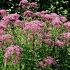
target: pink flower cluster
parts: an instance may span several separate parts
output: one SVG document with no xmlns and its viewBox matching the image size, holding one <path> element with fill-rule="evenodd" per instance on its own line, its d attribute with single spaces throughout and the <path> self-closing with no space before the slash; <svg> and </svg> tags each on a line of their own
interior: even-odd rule
<svg viewBox="0 0 70 70">
<path fill-rule="evenodd" d="M 43 25 L 43 23 L 41 21 L 35 20 L 34 21 L 28 22 L 24 24 L 23 29 L 25 30 L 29 30 L 33 32 L 33 33 L 38 31 L 42 29 Z"/>
<path fill-rule="evenodd" d="M 67 40 L 69 38 L 68 35 L 69 37 L 69 32 L 67 33 L 63 33 L 59 34 L 59 37 L 57 34 L 56 38 L 57 36 L 57 40 L 55 40 L 51 39 L 53 38 L 52 33 L 51 35 L 50 31 L 47 32 L 42 35 L 44 35 L 44 39 L 43 40 L 46 45 L 49 46 L 53 45 L 54 46 L 59 47 L 59 48 L 64 46 L 66 42 L 64 41 Z M 50 28 L 50 30 L 51 30 L 51 29 Z M 67 34 L 67 35 L 66 36 L 66 34 Z M 67 36 L 67 39 L 66 38 Z"/>
<path fill-rule="evenodd" d="M 21 0 L 19 4 L 20 7 L 25 8 L 28 6 L 28 1 L 26 0 Z"/>
<path fill-rule="evenodd" d="M 14 59 L 12 60 L 14 64 L 18 63 L 18 62 L 20 58 L 21 51 L 20 47 L 16 45 L 16 46 L 10 44 L 12 44 L 12 37 L 13 39 L 12 35 L 8 34 L 6 30 L 8 27 L 9 26 L 11 26 L 11 24 L 16 25 L 22 26 L 21 23 L 22 25 L 22 21 L 19 20 L 20 15 L 16 13 L 14 14 L 7 14 L 6 10 L 0 10 L 0 15 L 2 18 L 0 21 L 0 47 L 5 45 L 8 44 L 6 45 L 10 45 L 12 46 L 8 47 L 5 49 L 4 58 L 4 63 L 7 63 L 10 58 L 10 57 L 14 57 Z M 4 49 L 3 48 L 3 50 L 4 50 Z"/>
<path fill-rule="evenodd" d="M 6 21 L 1 21 L 0 24 L 0 29 L 6 29 L 8 24 L 8 22 Z"/>
<path fill-rule="evenodd" d="M 15 14 L 10 14 L 7 16 L 3 17 L 3 20 L 5 21 L 9 20 L 7 21 L 14 21 L 18 20 L 19 16 L 16 12 Z"/>
<path fill-rule="evenodd" d="M 52 57 L 48 56 L 48 57 L 43 59 L 43 61 L 40 61 L 38 64 L 38 66 L 44 68 L 50 65 L 55 65 L 56 62 L 55 61 Z"/>
<path fill-rule="evenodd" d="M 60 16 L 60 19 L 63 23 L 67 21 L 66 17 L 62 16 Z"/>
<path fill-rule="evenodd" d="M 26 0 L 21 0 L 19 4 L 19 5 L 22 9 L 26 9 L 33 8 L 31 9 L 37 8 L 37 4 L 35 2 L 31 2 L 31 3 Z"/>
<path fill-rule="evenodd" d="M 63 25 L 67 28 L 69 28 L 69 20 L 68 23 L 66 17 L 62 16 L 57 15 L 59 14 L 53 13 L 49 13 L 49 15 L 47 11 L 43 11 L 34 13 L 31 11 L 28 10 L 24 12 L 23 16 L 30 17 L 33 19 L 34 17 L 34 19 L 37 18 L 38 19 L 39 17 L 42 21 L 46 21 L 50 23 L 48 24 L 54 26 L 58 28 L 62 26 Z"/>
<path fill-rule="evenodd" d="M 51 23 L 50 24 L 57 27 L 58 26 L 60 26 L 62 22 L 61 21 L 59 15 L 55 14 L 57 13 L 52 13 L 50 14 L 46 14 L 41 18 L 43 18 L 47 21 Z"/>
<path fill-rule="evenodd" d="M 9 15 L 9 19 L 12 20 L 16 21 L 17 19 L 18 21 L 19 16 L 20 15 L 16 13 L 14 14 Z"/>
<path fill-rule="evenodd" d="M 69 32 L 70 26 L 70 21 L 69 21 L 63 16 L 61 16 L 55 13 L 49 13 L 49 15 L 47 11 L 43 11 L 34 13 L 32 11 L 28 10 L 27 10 L 22 14 L 24 18 L 23 21 L 20 21 L 19 19 L 20 15 L 16 13 L 15 14 L 11 14 L 7 15 L 7 12 L 4 10 L 0 10 L 0 15 L 2 16 L 2 20 L 0 22 L 0 43 L 3 42 L 1 43 L 5 42 L 5 45 L 7 40 L 9 44 L 9 42 L 10 38 L 12 41 L 12 37 L 9 33 L 8 35 L 7 32 L 6 28 L 9 28 L 7 27 L 11 28 L 9 26 L 13 26 L 12 25 L 16 28 L 15 26 L 20 26 L 20 29 L 23 29 L 20 31 L 25 33 L 23 33 L 24 35 L 27 31 L 29 33 L 28 36 L 27 41 L 24 42 L 25 45 L 25 42 L 32 40 L 33 40 L 33 36 L 30 34 L 34 34 L 38 35 L 37 38 L 39 39 L 35 40 L 35 42 L 36 44 L 42 46 L 41 44 L 43 43 L 49 46 L 53 46 L 52 45 L 55 47 L 62 47 L 66 45 L 68 41 L 67 41 L 68 39 L 70 43 L 70 30 Z M 16 45 L 17 46 L 11 45 L 12 43 L 10 44 L 11 46 L 6 48 L 5 50 L 4 57 L 4 63 L 7 63 L 9 61 L 10 57 L 14 57 L 12 61 L 14 64 L 18 63 L 19 59 L 20 59 L 21 51 L 20 47 Z M 38 66 L 43 68 L 49 66 L 54 65 L 56 63 L 54 59 L 55 58 L 53 58 L 49 56 L 48 57 L 43 59 L 43 60 L 38 63 Z M 33 3 L 30 3 L 26 0 L 22 0 L 20 1 L 20 5 L 23 9 L 25 7 L 32 8 L 33 8 L 33 9 L 37 7 L 37 4 L 32 2 Z M 53 41 L 53 37 L 53 33 L 52 35 L 53 31 L 52 28 L 55 28 L 55 26 L 58 32 L 55 36 L 56 36 L 56 39 L 55 37 Z M 61 27 L 63 24 L 63 27 L 67 29 L 68 30 L 65 30 L 62 34 L 61 32 L 62 30 L 57 28 L 57 27 Z M 32 19 L 28 21 L 27 19 L 28 19 L 28 17 L 29 17 Z M 62 39 L 59 39 L 58 35 L 60 35 L 61 34 L 60 38 Z M 21 22 L 25 21 L 24 22 L 24 23 Z M 27 18 L 26 20 L 24 19 Z M 56 32 L 55 29 L 54 31 Z M 23 42 L 23 39 L 22 40 Z"/>
<path fill-rule="evenodd" d="M 65 43 L 62 41 L 58 40 L 56 41 L 55 42 L 55 46 L 59 47 L 63 47 Z"/>
<path fill-rule="evenodd" d="M 65 42 L 61 40 L 56 40 L 54 41 L 50 38 L 52 38 L 52 36 L 45 34 L 48 36 L 44 39 L 44 43 L 49 46 L 53 45 L 57 47 L 63 47 L 65 44 Z M 62 36 L 63 36 L 63 35 L 62 34 Z M 62 37 L 61 36 L 61 38 L 62 38 Z"/>
<path fill-rule="evenodd" d="M 43 12 L 39 12 L 33 13 L 37 16 L 42 18 L 41 19 L 44 21 L 48 21 L 51 25 L 58 27 L 60 27 L 63 23 L 67 21 L 67 20 L 64 16 L 60 16 L 55 13 L 51 13 L 49 14 L 45 11 Z"/>
<path fill-rule="evenodd" d="M 37 4 L 34 2 L 30 3 L 29 2 L 29 6 L 32 8 L 37 8 Z"/>
<path fill-rule="evenodd" d="M 69 40 L 70 38 L 70 32 L 65 32 L 67 33 L 63 33 L 62 36 L 65 40 Z"/>
<path fill-rule="evenodd" d="M 69 30 L 70 30 L 70 21 L 69 21 L 65 23 L 64 22 L 64 27 Z"/>
<path fill-rule="evenodd" d="M 23 16 L 28 18 L 29 17 L 33 17 L 33 15 L 34 15 L 32 11 L 27 10 L 27 11 L 24 12 Z"/>
<path fill-rule="evenodd" d="M 6 10 L 2 9 L 1 11 L 0 9 L 0 16 L 3 17 L 7 15 L 7 14 Z"/>
<path fill-rule="evenodd" d="M 5 34 L 5 32 L 3 28 L 0 28 L 0 35 Z"/>
<path fill-rule="evenodd" d="M 20 59 L 20 55 L 21 55 L 21 50 L 19 46 L 14 46 L 14 45 L 11 45 L 10 47 L 8 47 L 5 49 L 5 54 L 4 54 L 4 63 L 7 63 L 10 58 L 10 57 L 14 57 L 12 61 L 15 64 L 18 63 L 19 59 Z M 15 56 L 15 57 L 14 57 Z"/>
<path fill-rule="evenodd" d="M 44 39 L 45 44 L 49 46 L 53 45 L 53 41 L 52 40 L 48 38 L 49 39 Z"/>
<path fill-rule="evenodd" d="M 15 13 L 16 14 L 11 14 L 3 17 L 0 23 L 0 28 L 6 29 L 9 24 L 12 24 L 17 25 L 16 21 L 17 23 L 17 20 L 20 21 L 19 19 L 19 15 Z"/>
<path fill-rule="evenodd" d="M 29 2 L 26 0 L 21 0 L 20 3 L 20 5 L 24 5 L 25 4 Z"/>
<path fill-rule="evenodd" d="M 9 34 L 3 34 L 5 35 L 0 35 L 0 41 L 5 41 L 12 38 L 13 37 Z"/>
<path fill-rule="evenodd" d="M 53 19 L 51 23 L 53 26 L 60 27 L 62 23 L 63 22 L 61 22 L 59 17 L 57 17 Z"/>
</svg>

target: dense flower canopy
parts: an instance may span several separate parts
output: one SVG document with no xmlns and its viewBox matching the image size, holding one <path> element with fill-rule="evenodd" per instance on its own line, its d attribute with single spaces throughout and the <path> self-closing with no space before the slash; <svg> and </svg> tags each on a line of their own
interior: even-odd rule
<svg viewBox="0 0 70 70">
<path fill-rule="evenodd" d="M 65 16 L 52 12 L 47 11 L 49 10 L 43 11 L 37 11 L 40 5 L 37 5 L 37 2 L 33 2 L 26 0 L 20 0 L 19 3 L 19 4 L 15 10 L 17 9 L 20 11 L 18 12 L 12 13 L 7 10 L 1 9 L 0 12 L 0 70 L 17 70 L 69 70 L 69 66 L 70 66 L 69 62 L 70 50 L 70 20 L 68 20 Z M 14 4 L 11 8 L 13 9 L 13 6 L 15 6 Z"/>
</svg>

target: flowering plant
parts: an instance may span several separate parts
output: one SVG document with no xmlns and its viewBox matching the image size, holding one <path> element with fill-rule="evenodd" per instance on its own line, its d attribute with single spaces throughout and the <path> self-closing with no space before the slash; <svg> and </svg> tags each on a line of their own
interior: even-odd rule
<svg viewBox="0 0 70 70">
<path fill-rule="evenodd" d="M 70 66 L 69 68 L 70 49 L 70 29 L 70 22 L 66 17 L 59 15 L 55 13 L 50 13 L 47 11 L 36 12 L 33 10 L 35 9 L 31 10 L 32 8 L 36 8 L 37 4 L 35 3 L 31 3 L 26 0 L 21 0 L 19 4 L 22 9 L 22 14 L 20 15 L 16 13 L 12 14 L 6 12 L 8 11 L 4 10 L 0 10 L 1 15 L 0 13 L 1 18 L 0 23 L 0 69 L 3 70 L 47 70 L 69 70 Z M 23 18 L 22 20 L 18 19 L 20 18 L 21 15 Z"/>
</svg>

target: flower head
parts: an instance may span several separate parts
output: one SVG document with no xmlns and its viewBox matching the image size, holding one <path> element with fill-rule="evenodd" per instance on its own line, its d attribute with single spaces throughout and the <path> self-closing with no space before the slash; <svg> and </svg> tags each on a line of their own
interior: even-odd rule
<svg viewBox="0 0 70 70">
<path fill-rule="evenodd" d="M 47 65 L 52 65 L 53 64 L 54 66 L 55 62 L 54 58 L 53 58 L 49 56 L 46 56 L 48 57 L 43 60 L 46 64 L 47 62 Z"/>
<path fill-rule="evenodd" d="M 55 17 L 59 17 L 60 16 L 55 13 L 52 13 L 50 14 L 52 19 L 57 18 Z"/>
<path fill-rule="evenodd" d="M 9 20 L 12 20 L 10 21 L 14 20 L 15 21 L 19 19 L 19 14 L 15 13 L 16 14 L 10 14 L 9 16 Z"/>
<path fill-rule="evenodd" d="M 70 21 L 69 21 L 65 23 L 64 22 L 64 27 L 68 29 L 70 29 Z"/>
<path fill-rule="evenodd" d="M 0 41 L 5 41 L 12 38 L 13 37 L 9 34 L 3 34 L 5 35 L 0 35 Z"/>
<path fill-rule="evenodd" d="M 63 23 L 67 21 L 66 17 L 62 16 L 60 16 L 60 19 Z"/>
<path fill-rule="evenodd" d="M 55 17 L 57 18 L 54 18 L 51 22 L 52 25 L 56 27 L 60 27 L 62 22 L 61 22 L 59 17 Z"/>
<path fill-rule="evenodd" d="M 44 39 L 44 41 L 47 45 L 51 46 L 53 43 L 54 42 L 50 39 Z"/>
<path fill-rule="evenodd" d="M 23 28 L 23 29 L 32 31 L 33 33 L 38 31 L 42 29 L 43 25 L 44 24 L 40 21 L 36 20 L 34 21 L 33 21 L 26 23 L 25 24 Z"/>
<path fill-rule="evenodd" d="M 58 40 L 56 41 L 55 42 L 55 46 L 62 47 L 64 46 L 64 42 L 59 40 Z"/>
<path fill-rule="evenodd" d="M 70 32 L 65 32 L 67 33 L 63 33 L 62 36 L 64 39 L 68 39 L 69 41 L 70 37 Z"/>
<path fill-rule="evenodd" d="M 51 15 L 49 14 L 41 14 L 42 19 L 46 21 L 51 21 Z"/>
<path fill-rule="evenodd" d="M 25 4 L 29 2 L 26 0 L 21 0 L 20 3 L 21 4 Z"/>
<path fill-rule="evenodd" d="M 0 28 L 0 35 L 3 35 L 5 32 L 3 28 Z"/>
<path fill-rule="evenodd" d="M 7 15 L 7 14 L 6 10 L 2 10 L 4 9 L 0 10 L 0 16 L 3 17 Z"/>
<path fill-rule="evenodd" d="M 48 57 L 43 59 L 43 61 L 40 61 L 38 64 L 38 66 L 44 68 L 50 65 L 55 65 L 56 62 L 55 62 L 54 58 L 53 58 L 49 56 Z"/>
<path fill-rule="evenodd" d="M 13 57 L 15 55 L 14 59 L 12 60 L 14 64 L 18 63 L 20 57 L 21 51 L 20 47 L 18 46 L 11 45 L 11 46 L 6 48 L 5 50 L 4 59 L 4 63 L 7 63 L 11 56 Z"/>
<path fill-rule="evenodd" d="M 6 29 L 4 28 L 6 28 L 8 23 L 3 21 L 1 21 L 0 24 L 0 28 Z"/>
<path fill-rule="evenodd" d="M 37 4 L 34 2 L 33 2 L 29 4 L 31 8 L 37 8 Z"/>
<path fill-rule="evenodd" d="M 26 17 L 33 17 L 33 12 L 28 10 L 26 11 L 25 11 L 23 15 Z"/>
<path fill-rule="evenodd" d="M 29 4 L 27 0 L 21 0 L 19 4 L 21 6 L 19 7 L 26 8 Z"/>
<path fill-rule="evenodd" d="M 4 16 L 2 19 L 2 21 L 3 21 L 8 24 L 12 22 L 12 23 L 19 19 L 20 15 L 16 13 L 14 14 L 9 14 L 8 16 Z"/>
</svg>

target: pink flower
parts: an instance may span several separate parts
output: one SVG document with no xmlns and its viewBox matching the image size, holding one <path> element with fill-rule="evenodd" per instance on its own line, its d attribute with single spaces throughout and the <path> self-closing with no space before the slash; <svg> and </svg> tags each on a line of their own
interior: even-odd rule
<svg viewBox="0 0 70 70">
<path fill-rule="evenodd" d="M 34 15 L 32 11 L 26 10 L 28 11 L 25 11 L 23 15 L 26 17 L 33 17 Z"/>
<path fill-rule="evenodd" d="M 28 1 L 26 0 L 21 0 L 20 2 L 20 6 L 21 5 L 28 3 Z"/>
<path fill-rule="evenodd" d="M 2 19 L 2 23 L 6 26 L 11 23 L 14 24 L 15 21 L 18 20 L 19 20 L 20 15 L 16 13 L 15 14 L 11 14 L 7 16 L 4 16 Z"/>
<path fill-rule="evenodd" d="M 70 37 L 70 32 L 65 32 L 67 33 L 63 33 L 62 36 L 64 39 L 68 39 L 69 41 Z"/>
<path fill-rule="evenodd" d="M 43 18 L 44 17 L 45 18 L 46 13 L 47 15 L 47 11 L 40 11 L 42 12 L 38 12 L 34 13 L 36 17 L 37 16 Z M 48 15 L 49 15 L 49 14 L 48 13 Z"/>
<path fill-rule="evenodd" d="M 29 4 L 27 0 L 21 0 L 19 4 L 19 6 L 23 8 L 23 9 L 27 7 Z"/>
<path fill-rule="evenodd" d="M 7 26 L 7 22 L 1 21 L 0 24 L 0 28 L 1 28 L 5 29 Z"/>
<path fill-rule="evenodd" d="M 66 17 L 62 16 L 60 16 L 60 19 L 63 23 L 67 21 Z"/>
<path fill-rule="evenodd" d="M 24 24 L 23 29 L 25 30 L 29 30 L 33 32 L 33 33 L 38 31 L 42 29 L 43 25 L 43 23 L 41 21 L 35 20 L 36 21 L 32 21 Z"/>
<path fill-rule="evenodd" d="M 21 51 L 20 47 L 16 45 L 17 46 L 12 45 L 11 46 L 6 48 L 5 50 L 4 59 L 4 63 L 7 63 L 11 56 L 13 57 L 15 55 L 14 59 L 12 60 L 14 64 L 18 63 L 21 53 Z"/>
<path fill-rule="evenodd" d="M 51 15 L 52 20 L 57 17 L 58 17 L 60 16 L 55 13 L 54 13 L 49 14 Z"/>
<path fill-rule="evenodd" d="M 4 34 L 5 32 L 3 28 L 0 28 L 0 35 Z"/>
<path fill-rule="evenodd" d="M 64 27 L 68 29 L 70 29 L 70 21 L 69 21 L 65 23 L 64 22 Z"/>
<path fill-rule="evenodd" d="M 17 19 L 14 23 L 15 26 L 19 26 L 22 27 L 22 21 L 18 20 Z"/>
<path fill-rule="evenodd" d="M 0 10 L 0 15 L 3 17 L 7 15 L 7 14 L 6 10 L 2 10 L 4 9 Z"/>
<path fill-rule="evenodd" d="M 48 57 L 43 59 L 43 61 L 40 61 L 38 64 L 38 66 L 44 68 L 50 65 L 55 65 L 56 62 L 55 62 L 54 58 L 53 58 L 49 56 Z"/>
<path fill-rule="evenodd" d="M 34 2 L 30 3 L 29 2 L 30 7 L 34 9 L 35 8 L 37 8 L 37 4 Z"/>
<path fill-rule="evenodd" d="M 47 14 L 49 12 L 47 11 L 42 11 L 39 13 L 43 14 Z"/>
<path fill-rule="evenodd" d="M 63 42 L 59 40 L 55 41 L 55 46 L 62 47 L 64 46 L 64 42 Z"/>
<path fill-rule="evenodd" d="M 3 34 L 5 35 L 0 35 L 0 41 L 5 41 L 12 38 L 13 37 L 9 34 Z"/>
<path fill-rule="evenodd" d="M 51 17 L 50 14 L 41 14 L 42 19 L 45 21 L 51 21 Z"/>
<path fill-rule="evenodd" d="M 59 27 L 62 23 L 63 22 L 61 22 L 59 17 L 57 17 L 53 19 L 51 23 L 53 26 Z"/>
<path fill-rule="evenodd" d="M 18 20 L 20 16 L 18 15 L 20 14 L 14 13 L 16 14 L 11 14 L 9 15 L 9 19 L 10 21 L 14 21 Z"/>
<path fill-rule="evenodd" d="M 45 39 L 48 39 L 52 37 L 52 35 L 48 32 L 46 32 L 44 33 Z"/>
<path fill-rule="evenodd" d="M 34 15 L 40 17 L 40 12 L 36 12 L 35 14 L 34 12 Z"/>
<path fill-rule="evenodd" d="M 8 25 L 10 21 L 9 18 L 11 17 L 8 15 L 9 16 L 4 16 L 2 19 L 2 21 L 6 22 Z"/>
<path fill-rule="evenodd" d="M 44 39 L 44 41 L 46 44 L 47 45 L 51 46 L 53 43 L 51 39 Z"/>
<path fill-rule="evenodd" d="M 48 56 L 45 60 L 42 60 L 49 65 L 52 65 L 53 64 L 54 66 L 55 62 L 55 61 L 52 57 Z"/>
</svg>

